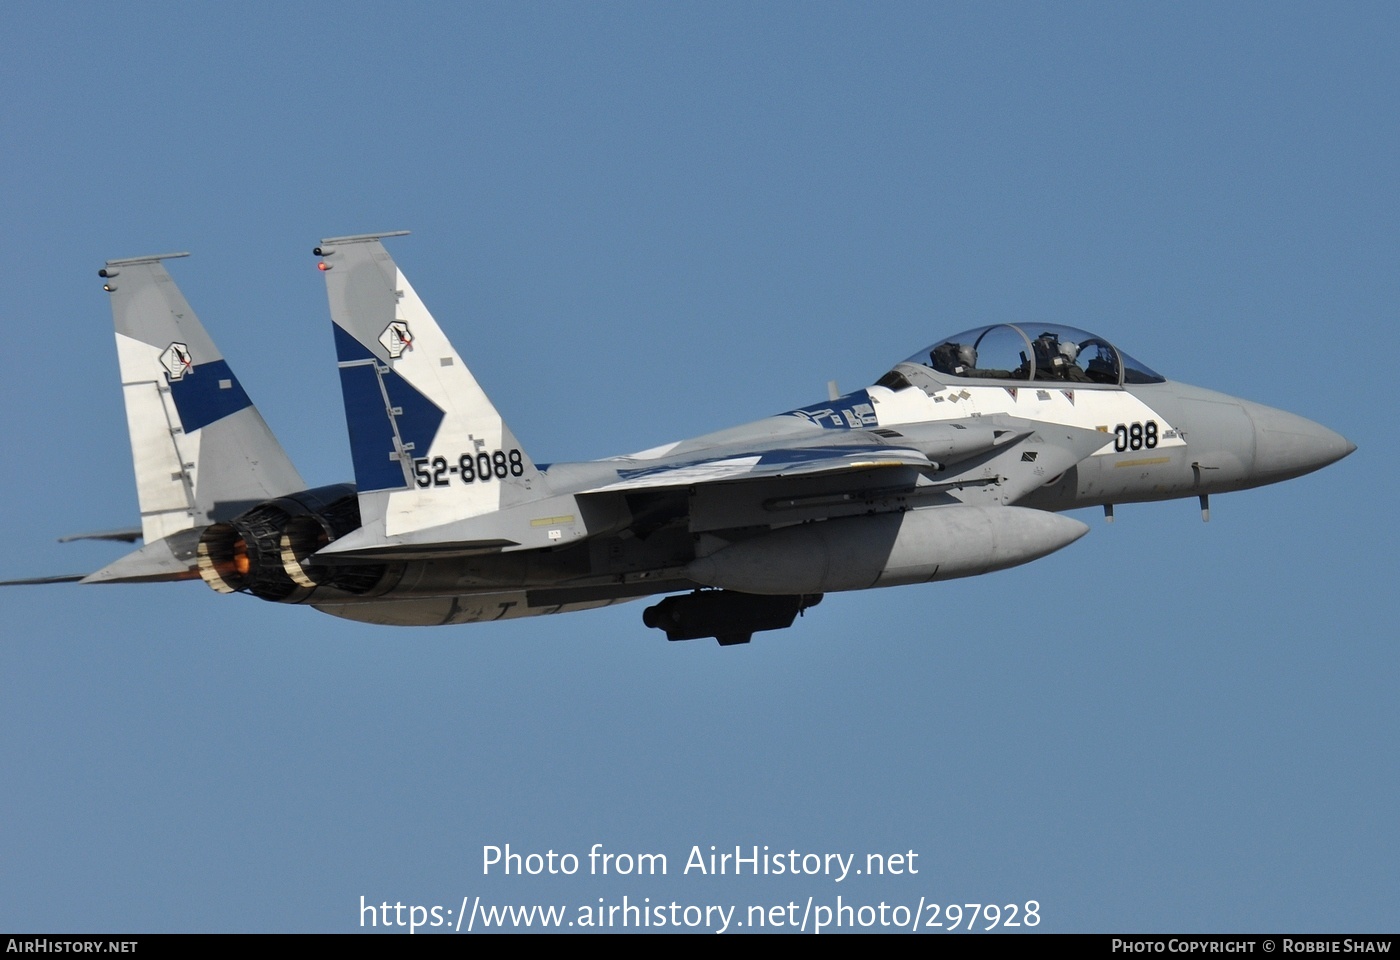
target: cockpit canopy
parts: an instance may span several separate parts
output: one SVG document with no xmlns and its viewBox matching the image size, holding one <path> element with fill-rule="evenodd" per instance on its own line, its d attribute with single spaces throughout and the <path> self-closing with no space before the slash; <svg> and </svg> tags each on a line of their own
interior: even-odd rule
<svg viewBox="0 0 1400 960">
<path fill-rule="evenodd" d="M 908 358 L 906 362 L 930 367 L 939 374 L 964 378 L 1110 385 L 1160 383 L 1164 378 L 1102 338 L 1079 329 L 1051 324 L 1019 324 L 1003 323 L 971 330 L 949 338 Z"/>
</svg>

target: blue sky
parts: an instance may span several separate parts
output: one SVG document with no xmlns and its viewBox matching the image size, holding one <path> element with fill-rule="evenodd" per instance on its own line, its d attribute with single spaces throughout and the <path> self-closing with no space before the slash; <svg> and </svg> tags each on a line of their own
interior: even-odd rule
<svg viewBox="0 0 1400 960">
<path fill-rule="evenodd" d="M 1061 554 L 976 580 L 830 596 L 792 629 L 739 648 L 667 643 L 639 622 L 644 602 L 563 617 L 431 630 L 378 629 L 189 585 L 7 588 L 0 605 L 0 930 L 357 931 L 360 899 L 410 904 L 655 902 L 754 903 L 1039 903 L 1042 931 L 1394 931 L 1398 874 L 1394 509 L 1389 493 L 1400 156 L 1400 15 L 1387 4 L 886 4 L 16 5 L 0 38 L 5 283 L 0 312 L 12 359 L 0 384 L 2 577 L 95 570 L 119 551 L 55 537 L 133 524 L 137 515 L 107 304 L 95 272 L 105 259 L 190 249 L 171 271 L 308 481 L 350 478 L 325 298 L 310 250 L 321 236 L 409 228 L 392 253 L 536 460 L 586 459 L 636 450 L 822 399 L 828 379 L 855 389 L 928 342 L 991 321 L 1071 323 L 1108 337 L 1163 374 L 1291 410 L 1341 431 L 1360 449 L 1323 473 L 1215 500 L 1208 526 L 1190 501 L 1127 507 Z M 710 845 L 821 853 L 918 852 L 918 876 L 850 879 L 681 875 L 687 852 Z M 483 876 L 482 847 L 508 843 L 517 851 L 666 853 L 666 878 Z"/>
</svg>

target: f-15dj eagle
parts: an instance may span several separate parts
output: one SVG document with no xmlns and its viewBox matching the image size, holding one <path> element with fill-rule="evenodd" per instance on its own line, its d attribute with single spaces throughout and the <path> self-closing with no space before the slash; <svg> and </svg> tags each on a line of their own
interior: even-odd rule
<svg viewBox="0 0 1400 960">
<path fill-rule="evenodd" d="M 381 234 L 326 239 L 315 249 L 326 283 L 356 482 L 309 490 L 164 268 L 168 255 L 109 261 L 100 273 L 111 299 L 141 514 L 141 530 L 99 536 L 144 541 L 144 547 L 85 577 L 50 579 L 100 583 L 201 579 L 217 591 L 312 606 L 337 617 L 389 625 L 457 624 L 587 609 L 654 594 L 676 594 L 647 609 L 642 619 L 674 640 L 713 637 L 723 644 L 746 643 L 754 631 L 783 628 L 826 593 L 967 577 L 1021 564 L 1069 545 L 1089 528 L 1057 511 L 1161 499 L 1208 496 L 1296 477 L 1332 463 L 1356 449 L 1345 437 L 1289 413 L 1165 379 L 1103 338 L 1069 327 L 1033 323 L 1000 323 L 948 338 L 898 364 L 869 388 L 733 428 L 626 456 L 581 463 L 538 464 L 518 441 L 384 247 Z"/>
</svg>

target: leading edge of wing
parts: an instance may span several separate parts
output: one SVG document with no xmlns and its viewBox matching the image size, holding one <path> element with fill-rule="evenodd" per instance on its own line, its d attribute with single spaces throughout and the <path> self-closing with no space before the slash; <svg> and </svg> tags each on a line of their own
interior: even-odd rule
<svg viewBox="0 0 1400 960">
<path fill-rule="evenodd" d="M 677 462 L 634 467 L 618 465 L 617 480 L 578 491 L 584 494 L 679 487 L 720 482 L 813 475 L 894 467 L 935 470 L 939 467 L 923 453 L 911 448 L 880 444 L 858 445 L 804 446 L 698 457 Z"/>
</svg>

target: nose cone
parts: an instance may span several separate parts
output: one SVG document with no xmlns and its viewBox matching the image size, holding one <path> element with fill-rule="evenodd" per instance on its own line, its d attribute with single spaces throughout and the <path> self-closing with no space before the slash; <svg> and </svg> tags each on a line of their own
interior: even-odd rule
<svg viewBox="0 0 1400 960">
<path fill-rule="evenodd" d="M 1255 454 L 1253 472 L 1259 480 L 1270 482 L 1296 477 L 1320 469 L 1352 453 L 1357 447 L 1341 435 L 1319 424 L 1288 412 L 1242 400 L 1241 405 L 1253 423 L 1255 435 Z"/>
</svg>

